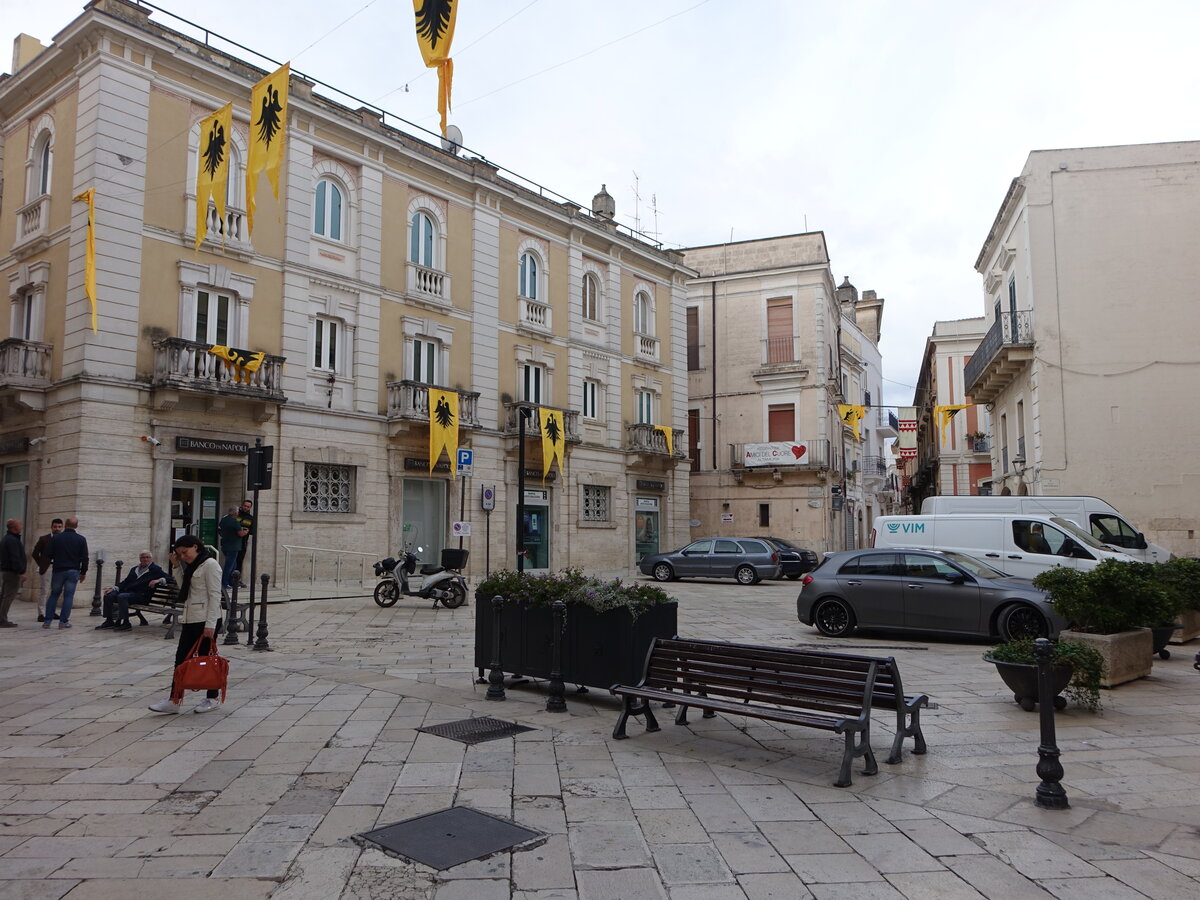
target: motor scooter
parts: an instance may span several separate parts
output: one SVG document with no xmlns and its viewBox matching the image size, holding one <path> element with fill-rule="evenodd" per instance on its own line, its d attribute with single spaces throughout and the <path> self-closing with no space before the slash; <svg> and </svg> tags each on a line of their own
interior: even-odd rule
<svg viewBox="0 0 1200 900">
<path fill-rule="evenodd" d="M 465 565 L 469 554 L 469 550 L 446 549 L 442 551 L 442 566 L 427 565 L 421 566 L 422 586 L 416 590 L 410 589 L 409 576 L 415 572 L 418 558 L 412 549 L 407 548 L 399 559 L 389 557 L 374 563 L 375 576 L 381 579 L 374 590 L 374 600 L 381 607 L 387 608 L 395 605 L 401 596 L 413 596 L 432 600 L 435 608 L 440 601 L 446 608 L 454 609 L 462 605 L 467 600 L 467 584 L 460 571 Z M 424 548 L 416 547 L 418 553 Z"/>
</svg>

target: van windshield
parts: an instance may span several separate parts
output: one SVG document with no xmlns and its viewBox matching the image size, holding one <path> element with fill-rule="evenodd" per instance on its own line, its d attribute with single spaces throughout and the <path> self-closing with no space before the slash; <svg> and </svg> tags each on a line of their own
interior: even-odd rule
<svg viewBox="0 0 1200 900">
<path fill-rule="evenodd" d="M 1080 528 L 1077 524 L 1071 521 L 1054 515 L 1049 520 L 1068 533 L 1080 543 L 1093 549 L 1111 553 L 1113 548 L 1106 546 L 1097 540 L 1089 533 Z"/>
</svg>

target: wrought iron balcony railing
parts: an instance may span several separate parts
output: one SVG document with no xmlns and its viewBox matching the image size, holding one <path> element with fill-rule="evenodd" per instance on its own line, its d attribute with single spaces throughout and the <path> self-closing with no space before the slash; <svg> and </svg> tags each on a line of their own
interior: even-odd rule
<svg viewBox="0 0 1200 900">
<path fill-rule="evenodd" d="M 536 411 L 540 408 L 549 408 L 559 412 L 565 431 L 565 441 L 578 444 L 582 439 L 579 429 L 579 411 L 555 408 L 529 402 L 506 402 L 504 405 L 506 414 L 505 433 L 510 436 L 519 435 L 519 419 L 522 408 L 530 410 L 525 425 L 525 433 L 527 437 L 540 436 L 541 432 L 539 415 Z"/>
<path fill-rule="evenodd" d="M 209 344 L 177 338 L 167 338 L 152 343 L 155 350 L 153 384 L 157 388 L 171 388 L 202 393 L 211 393 L 279 403 L 287 402 L 281 381 L 284 356 L 266 355 L 256 371 L 250 372 L 236 368 L 222 358 L 209 352 Z"/>
<path fill-rule="evenodd" d="M 387 415 L 389 419 L 400 419 L 412 421 L 429 422 L 429 385 L 408 380 L 387 383 Z M 457 391 L 459 402 L 459 427 L 470 428 L 480 428 L 481 424 L 478 417 L 479 392 Z M 452 390 L 447 387 L 441 390 Z"/>
<path fill-rule="evenodd" d="M 968 392 L 973 394 L 976 402 L 983 402 L 973 389 L 985 374 L 998 355 L 1008 346 L 1030 347 L 1034 344 L 1033 328 L 1034 322 L 1032 309 L 1003 313 L 989 330 L 964 368 L 964 382 Z"/>
</svg>

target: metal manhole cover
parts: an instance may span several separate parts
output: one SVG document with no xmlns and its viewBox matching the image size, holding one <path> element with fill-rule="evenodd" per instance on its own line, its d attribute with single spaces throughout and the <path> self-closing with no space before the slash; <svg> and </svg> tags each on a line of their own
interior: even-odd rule
<svg viewBox="0 0 1200 900">
<path fill-rule="evenodd" d="M 489 741 L 536 729 L 534 728 L 485 716 L 465 719 L 420 728 L 419 731 L 459 741 L 466 744 L 472 744 Z"/>
<path fill-rule="evenodd" d="M 384 849 L 438 870 L 443 870 L 508 849 L 544 835 L 507 820 L 466 807 L 451 808 L 378 828 L 356 836 Z"/>
</svg>

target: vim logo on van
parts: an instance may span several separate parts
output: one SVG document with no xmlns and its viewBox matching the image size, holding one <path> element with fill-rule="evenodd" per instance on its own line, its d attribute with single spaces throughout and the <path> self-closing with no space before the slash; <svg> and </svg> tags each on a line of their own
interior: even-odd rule
<svg viewBox="0 0 1200 900">
<path fill-rule="evenodd" d="M 887 527 L 890 533 L 923 533 L 925 529 L 925 523 L 887 523 Z"/>
</svg>

